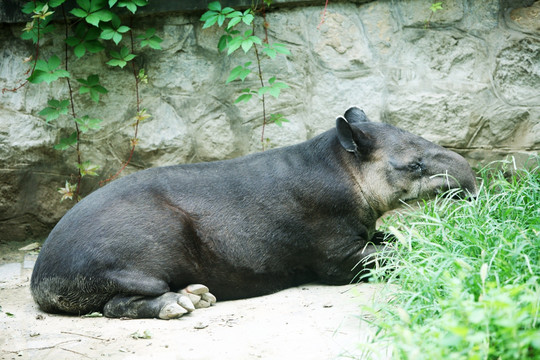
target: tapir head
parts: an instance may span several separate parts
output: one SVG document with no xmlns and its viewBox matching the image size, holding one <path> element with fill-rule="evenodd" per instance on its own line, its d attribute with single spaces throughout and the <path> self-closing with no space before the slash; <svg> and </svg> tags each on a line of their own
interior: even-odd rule
<svg viewBox="0 0 540 360">
<path fill-rule="evenodd" d="M 350 155 L 348 163 L 355 169 L 350 172 L 355 177 L 366 200 L 372 208 L 380 213 L 396 208 L 403 202 L 426 199 L 447 190 L 456 189 L 456 193 L 465 196 L 475 196 L 477 192 L 475 175 L 467 161 L 460 155 L 413 134 L 388 124 L 370 122 L 364 112 L 356 107 L 350 107 L 343 116 L 338 117 L 336 124 L 338 138 L 341 145 Z"/>
</svg>

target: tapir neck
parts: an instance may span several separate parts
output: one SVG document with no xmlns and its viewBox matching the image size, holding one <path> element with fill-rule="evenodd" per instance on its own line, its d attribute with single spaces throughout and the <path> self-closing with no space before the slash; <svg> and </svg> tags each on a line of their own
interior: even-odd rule
<svg viewBox="0 0 540 360">
<path fill-rule="evenodd" d="M 352 211 L 357 211 L 359 220 L 361 218 L 365 226 L 371 229 L 374 228 L 376 220 L 383 214 L 378 211 L 376 206 L 372 206 L 369 200 L 371 197 L 365 193 L 366 189 L 362 186 L 362 159 L 360 159 L 353 153 L 348 152 L 340 145 L 334 128 L 314 138 L 310 141 L 306 143 L 310 150 L 305 153 L 310 155 L 314 168 L 320 168 L 321 174 L 328 177 L 327 181 L 333 188 L 334 197 L 341 193 L 347 193 L 347 199 L 343 199 L 350 206 Z"/>
</svg>

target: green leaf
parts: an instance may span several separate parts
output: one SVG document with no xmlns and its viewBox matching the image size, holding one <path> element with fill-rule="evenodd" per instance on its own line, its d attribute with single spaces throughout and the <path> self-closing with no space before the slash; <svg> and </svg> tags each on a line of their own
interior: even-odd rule
<svg viewBox="0 0 540 360">
<path fill-rule="evenodd" d="M 48 101 L 48 107 L 39 112 L 39 116 L 40 115 L 45 117 L 47 123 L 53 120 L 56 120 L 60 115 L 64 115 L 68 113 L 69 100 L 64 100 L 60 101 L 58 100 L 52 99 Z"/>
<path fill-rule="evenodd" d="M 431 7 L 430 5 L 430 10 L 435 13 L 436 11 L 441 10 L 443 9 L 442 4 L 442 2 L 435 2 L 437 3 L 432 3 Z"/>
<path fill-rule="evenodd" d="M 76 0 L 77 3 L 80 7 L 88 12 L 91 10 L 90 1 L 91 0 Z"/>
<path fill-rule="evenodd" d="M 86 32 L 84 36 L 84 40 L 87 41 L 95 40 L 98 39 L 101 32 L 102 31 L 98 28 L 94 27 L 89 27 L 91 28 L 86 27 Z"/>
<path fill-rule="evenodd" d="M 133 3 L 128 3 L 127 5 L 126 3 L 126 8 L 134 14 L 135 14 L 136 10 L 137 10 L 137 6 Z"/>
<path fill-rule="evenodd" d="M 129 56 L 130 50 L 126 47 L 125 46 L 121 48 L 120 52 L 120 56 L 121 58 L 125 58 L 128 54 Z"/>
<path fill-rule="evenodd" d="M 82 41 L 79 38 L 75 37 L 68 37 L 65 41 L 69 46 L 73 47 L 79 44 Z"/>
<path fill-rule="evenodd" d="M 114 29 L 110 28 L 105 28 L 102 32 L 100 36 L 100 38 L 107 40 L 111 40 L 116 32 Z"/>
<path fill-rule="evenodd" d="M 272 84 L 272 85 L 268 92 L 268 93 L 278 99 L 281 89 L 289 88 L 290 87 L 286 84 L 282 82 L 276 82 Z"/>
<path fill-rule="evenodd" d="M 88 16 L 88 12 L 85 11 L 79 8 L 75 8 L 71 10 L 70 13 L 75 16 L 81 18 L 86 18 L 84 17 Z"/>
<path fill-rule="evenodd" d="M 201 17 L 199 19 L 200 21 L 205 22 L 210 18 L 213 17 L 215 17 L 217 13 L 213 11 L 208 11 L 201 15 Z"/>
<path fill-rule="evenodd" d="M 52 18 L 48 17 L 47 18 L 38 22 L 37 21 L 33 22 L 27 24 L 27 27 L 22 31 L 21 38 L 25 40 L 32 40 L 33 43 L 36 44 L 38 39 L 38 28 L 39 30 L 40 38 L 43 38 L 43 35 L 47 34 L 54 31 L 55 29 L 54 25 L 50 24 L 49 23 Z"/>
<path fill-rule="evenodd" d="M 89 12 L 95 12 L 105 7 L 105 0 L 90 0 L 90 7 Z"/>
<path fill-rule="evenodd" d="M 247 39 L 242 41 L 241 46 L 245 53 L 246 53 L 250 50 L 253 45 L 253 41 L 249 39 Z"/>
<path fill-rule="evenodd" d="M 146 31 L 145 35 L 141 35 L 137 36 L 137 39 L 141 39 L 141 47 L 150 46 L 151 48 L 161 50 L 160 44 L 163 40 L 157 36 L 154 35 L 156 31 L 154 28 L 151 28 Z"/>
<path fill-rule="evenodd" d="M 35 69 L 35 70 L 48 71 L 48 65 L 46 61 L 41 59 L 40 59 L 36 62 Z"/>
<path fill-rule="evenodd" d="M 104 48 L 103 44 L 96 40 L 92 40 L 94 41 L 88 41 L 84 43 L 85 48 L 90 52 L 93 53 L 97 53 L 103 50 Z"/>
<path fill-rule="evenodd" d="M 100 21 L 105 22 L 109 22 L 112 18 L 112 13 L 108 10 L 100 10 L 90 14 L 86 17 L 86 22 L 87 22 L 97 27 L 98 26 Z"/>
<path fill-rule="evenodd" d="M 240 11 L 236 11 L 235 12 L 233 8 L 232 10 L 234 11 L 228 13 L 227 13 L 226 17 L 230 19 L 239 18 L 240 18 L 241 21 L 242 13 Z M 224 13 L 224 12 L 225 11 L 221 12 Z"/>
<path fill-rule="evenodd" d="M 97 130 L 101 128 L 100 124 L 102 121 L 101 119 L 91 118 L 87 115 L 86 115 L 81 118 L 76 118 L 75 120 L 79 126 L 80 131 L 84 133 L 88 131 L 89 130 Z"/>
<path fill-rule="evenodd" d="M 243 20 L 239 17 L 235 17 L 230 20 L 227 26 L 227 29 L 229 29 L 233 27 L 242 21 Z"/>
<path fill-rule="evenodd" d="M 49 58 L 48 66 L 48 70 L 51 71 L 53 71 L 59 66 L 61 62 L 59 57 L 55 55 L 54 55 Z"/>
<path fill-rule="evenodd" d="M 269 122 L 271 123 L 275 123 L 277 126 L 282 127 L 284 122 L 289 122 L 289 120 L 285 118 L 282 114 L 278 113 L 274 114 L 271 114 L 270 117 Z"/>
<path fill-rule="evenodd" d="M 250 25 L 254 19 L 254 16 L 250 13 L 248 14 L 246 14 L 242 19 L 242 20 L 246 25 Z"/>
<path fill-rule="evenodd" d="M 274 59 L 276 57 L 277 53 L 278 52 L 274 49 L 268 47 L 264 47 L 262 51 L 268 56 L 272 59 Z"/>
<path fill-rule="evenodd" d="M 107 62 L 108 65 L 113 66 L 118 66 L 122 68 L 126 65 L 128 61 L 132 60 L 135 56 L 134 54 L 130 54 L 128 48 L 123 46 L 120 52 L 112 51 L 111 50 L 110 55 L 114 58 Z"/>
<path fill-rule="evenodd" d="M 118 0 L 109 0 L 108 3 L 110 8 L 111 8 L 116 4 Z"/>
<path fill-rule="evenodd" d="M 21 9 L 22 12 L 26 14 L 30 14 L 34 12 L 36 9 L 36 5 L 38 5 L 33 3 L 35 2 L 31 1 L 29 2 L 27 2 Z"/>
<path fill-rule="evenodd" d="M 86 52 L 86 46 L 85 48 L 84 44 L 78 44 L 74 49 L 74 54 L 79 58 L 81 58 Z"/>
<path fill-rule="evenodd" d="M 261 97 L 267 93 L 272 96 L 278 99 L 281 89 L 289 88 L 289 87 L 286 83 L 280 82 L 276 82 L 275 79 L 277 78 L 273 77 L 269 79 L 269 82 L 271 86 L 265 86 L 260 88 L 257 94 Z"/>
<path fill-rule="evenodd" d="M 218 15 L 214 15 L 216 16 L 211 17 L 206 20 L 205 21 L 204 26 L 203 24 L 203 29 L 204 29 L 208 28 L 212 26 L 216 23 L 218 19 Z"/>
<path fill-rule="evenodd" d="M 146 31 L 145 36 L 146 34 L 146 38 L 150 38 L 151 37 L 155 34 L 156 30 L 155 28 L 150 28 Z"/>
<path fill-rule="evenodd" d="M 241 36 L 239 36 L 232 38 L 233 39 L 228 42 L 228 48 L 227 55 L 229 55 L 238 49 L 242 45 L 243 39 Z"/>
<path fill-rule="evenodd" d="M 68 138 L 62 138 L 59 143 L 54 146 L 54 149 L 61 150 L 65 150 L 74 145 L 77 143 L 77 132 L 73 132 Z"/>
<path fill-rule="evenodd" d="M 226 81 L 226 83 L 228 83 L 235 80 L 235 79 L 240 78 L 243 82 L 247 76 L 251 73 L 251 70 L 246 67 L 252 64 L 249 62 L 243 65 L 241 65 L 236 67 L 232 70 L 229 76 Z"/>
<path fill-rule="evenodd" d="M 222 9 L 221 14 L 228 15 L 226 14 L 230 14 L 234 12 L 234 9 L 230 7 L 225 7 L 227 8 L 223 8 L 223 11 Z"/>
<path fill-rule="evenodd" d="M 120 28 L 116 29 L 113 28 L 107 25 L 103 27 L 103 30 L 100 35 L 100 38 L 107 40 L 111 40 L 112 39 L 117 45 L 121 40 L 123 35 L 119 32 L 125 32 L 129 30 L 129 27 L 125 26 L 121 26 Z"/>
<path fill-rule="evenodd" d="M 89 75 L 87 79 L 77 79 L 78 82 L 84 85 L 80 87 L 79 92 L 80 94 L 84 94 L 89 93 L 91 99 L 97 103 L 99 102 L 100 94 L 105 94 L 109 91 L 99 84 L 99 76 L 95 74 L 92 75 Z"/>
<path fill-rule="evenodd" d="M 260 45 L 262 44 L 262 39 L 256 36 L 249 36 L 249 38 L 248 39 L 252 41 L 254 43 Z"/>
<path fill-rule="evenodd" d="M 114 44 L 119 44 L 119 43 L 122 39 L 122 35 L 120 33 L 116 32 L 113 35 L 112 40 L 116 43 Z"/>
<path fill-rule="evenodd" d="M 221 10 L 221 5 L 219 1 L 214 1 L 208 5 L 208 9 L 218 12 L 222 11 Z"/>
<path fill-rule="evenodd" d="M 120 7 L 125 7 L 131 12 L 132 12 L 134 15 L 137 9 L 137 5 L 134 1 L 128 0 L 121 0 L 118 4 L 117 6 Z M 146 5 L 146 3 L 145 2 L 142 6 Z"/>
<path fill-rule="evenodd" d="M 228 42 L 233 38 L 229 35 L 222 35 L 218 43 L 218 51 L 221 52 L 226 49 Z"/>
<path fill-rule="evenodd" d="M 225 15 L 221 14 L 220 13 L 217 17 L 217 22 L 219 27 L 220 25 L 220 28 L 223 24 L 226 18 Z"/>
<path fill-rule="evenodd" d="M 260 97 L 261 97 L 266 94 L 269 90 L 271 88 L 264 86 L 260 88 L 259 89 L 257 93 L 259 96 Z"/>
<path fill-rule="evenodd" d="M 112 15 L 111 24 L 114 29 L 118 29 L 121 25 L 121 21 L 117 14 L 112 13 Z"/>
<path fill-rule="evenodd" d="M 286 48 L 284 44 L 276 43 L 275 43 L 271 45 L 269 44 L 263 44 L 263 52 L 272 59 L 275 58 L 278 53 L 280 54 L 289 55 L 291 54 L 290 51 Z"/>
<path fill-rule="evenodd" d="M 49 59 L 49 63 L 43 60 L 37 60 L 35 69 L 33 73 L 27 80 L 32 83 L 38 83 L 45 82 L 50 83 L 62 77 L 68 77 L 71 75 L 65 70 L 61 69 L 57 69 L 60 64 L 60 59 L 55 55 Z"/>
<path fill-rule="evenodd" d="M 291 53 L 286 47 L 286 45 L 279 43 L 275 43 L 271 46 L 273 46 L 274 50 L 276 50 L 278 53 L 286 55 L 291 55 Z"/>
<path fill-rule="evenodd" d="M 156 36 L 153 36 L 152 38 L 148 40 L 148 44 L 151 48 L 159 50 L 161 50 L 161 48 L 160 44 L 163 40 L 160 38 Z"/>
<path fill-rule="evenodd" d="M 117 32 L 122 33 L 124 33 L 132 29 L 129 28 L 131 27 L 126 26 L 122 26 L 124 25 L 117 27 Z"/>
<path fill-rule="evenodd" d="M 126 61 L 118 59 L 112 59 L 105 63 L 111 66 L 120 66 L 118 67 L 123 68 L 127 63 Z"/>
<path fill-rule="evenodd" d="M 235 103 L 243 102 L 247 102 L 252 98 L 252 94 L 241 94 L 235 101 Z"/>
</svg>

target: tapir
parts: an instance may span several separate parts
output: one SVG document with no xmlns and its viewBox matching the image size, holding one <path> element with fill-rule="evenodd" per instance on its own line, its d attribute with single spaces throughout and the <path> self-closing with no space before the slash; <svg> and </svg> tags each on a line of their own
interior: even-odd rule
<svg viewBox="0 0 540 360">
<path fill-rule="evenodd" d="M 303 143 L 253 154 L 230 160 L 152 168 L 120 178 L 88 195 L 67 212 L 54 228 L 43 245 L 31 276 L 31 292 L 38 305 L 46 312 L 80 314 L 98 311 L 109 317 L 175 319 L 199 307 L 208 307 L 217 299 L 226 300 L 259 296 L 309 282 L 338 285 L 350 283 L 366 265 L 366 259 L 381 249 L 385 235 L 375 229 L 376 220 L 384 213 L 410 201 L 426 199 L 451 188 L 466 195 L 476 193 L 475 174 L 465 159 L 456 153 L 389 124 L 370 122 L 363 111 L 355 106 L 337 118 L 335 127 Z"/>
</svg>

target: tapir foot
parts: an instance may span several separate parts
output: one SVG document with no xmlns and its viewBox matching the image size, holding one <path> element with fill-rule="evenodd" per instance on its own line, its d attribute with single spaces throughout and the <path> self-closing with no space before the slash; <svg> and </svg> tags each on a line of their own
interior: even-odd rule
<svg viewBox="0 0 540 360">
<path fill-rule="evenodd" d="M 108 317 L 150 318 L 171 319 L 178 318 L 198 308 L 204 308 L 213 305 L 216 301 L 215 296 L 211 294 L 206 286 L 198 284 L 189 285 L 189 286 L 177 293 L 173 292 L 168 292 L 156 297 L 138 296 L 131 296 L 117 295 L 107 302 L 104 307 L 104 315 Z"/>
<path fill-rule="evenodd" d="M 193 284 L 188 286 L 184 289 L 179 292 L 180 294 L 188 297 L 191 301 L 195 309 L 196 308 L 206 308 L 216 303 L 216 297 L 210 293 L 208 287 L 200 284 Z"/>
</svg>

